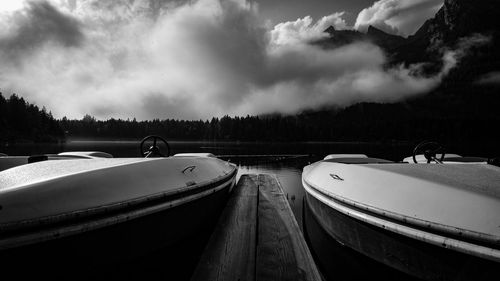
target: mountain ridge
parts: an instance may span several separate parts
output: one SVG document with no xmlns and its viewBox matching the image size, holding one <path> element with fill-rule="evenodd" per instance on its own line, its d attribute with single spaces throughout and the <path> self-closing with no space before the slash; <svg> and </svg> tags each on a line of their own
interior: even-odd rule
<svg viewBox="0 0 500 281">
<path fill-rule="evenodd" d="M 480 61 L 487 57 L 495 63 L 495 67 L 485 67 L 483 73 L 496 69 L 496 61 L 500 59 L 495 49 L 499 47 L 498 40 L 500 32 L 496 19 L 500 18 L 500 0 L 445 0 L 444 4 L 433 17 L 425 21 L 415 33 L 405 38 L 398 35 L 390 34 L 370 25 L 365 34 L 355 30 L 336 30 L 331 26 L 324 31 L 330 36 L 311 43 L 328 49 L 338 47 L 358 41 L 368 41 L 382 48 L 386 53 L 389 65 L 425 63 L 424 73 L 431 75 L 440 71 L 443 65 L 442 58 L 445 51 L 455 49 L 465 40 L 471 40 L 480 36 L 491 41 L 489 45 L 478 52 L 483 57 L 478 59 Z"/>
<path fill-rule="evenodd" d="M 500 115 L 497 113 L 500 107 L 500 81 L 489 83 L 483 83 L 485 77 L 500 72 L 500 26 L 496 21 L 500 16 L 500 0 L 446 0 L 435 16 L 425 21 L 415 33 L 407 38 L 386 33 L 374 27 L 369 27 L 367 33 L 355 32 L 360 41 L 370 41 L 386 52 L 387 66 L 420 64 L 424 75 L 432 76 L 442 71 L 444 54 L 450 51 L 456 55 L 457 63 L 442 79 L 440 85 L 429 93 L 420 95 L 394 103 L 374 103 L 362 102 L 343 109 L 323 109 L 324 115 L 328 111 L 336 111 L 334 119 L 341 124 L 345 122 L 347 126 L 337 125 L 338 129 L 348 128 L 350 132 L 367 131 L 374 134 L 373 138 L 383 137 L 402 131 L 414 136 L 439 140 L 458 141 L 462 140 L 487 141 L 493 140 L 492 132 L 500 125 Z M 343 31 L 337 31 L 328 37 L 312 43 L 324 48 L 341 46 L 336 37 Z M 380 134 L 372 132 L 374 127 L 385 131 Z M 415 131 L 414 135 L 408 131 Z"/>
</svg>

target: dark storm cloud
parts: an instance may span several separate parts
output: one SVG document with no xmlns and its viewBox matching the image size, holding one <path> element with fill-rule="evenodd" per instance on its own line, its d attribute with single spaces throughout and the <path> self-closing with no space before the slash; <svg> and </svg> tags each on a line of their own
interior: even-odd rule
<svg viewBox="0 0 500 281">
<path fill-rule="evenodd" d="M 65 47 L 77 47 L 81 45 L 85 37 L 81 25 L 78 20 L 69 15 L 64 14 L 59 11 L 53 5 L 46 1 L 31 1 L 27 3 L 26 10 L 16 12 L 9 17 L 12 22 L 11 30 L 4 36 L 0 38 L 0 50 L 12 58 L 20 56 L 30 52 L 34 52 L 43 45 L 49 42 L 62 45 Z"/>
</svg>

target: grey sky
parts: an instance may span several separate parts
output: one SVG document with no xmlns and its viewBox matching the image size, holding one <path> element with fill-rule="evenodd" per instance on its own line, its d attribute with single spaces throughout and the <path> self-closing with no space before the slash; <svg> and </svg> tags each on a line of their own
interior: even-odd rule
<svg viewBox="0 0 500 281">
<path fill-rule="evenodd" d="M 275 23 L 294 20 L 309 15 L 316 19 L 337 12 L 345 11 L 346 13 L 344 17 L 349 25 L 353 25 L 359 12 L 363 9 L 372 5 L 376 1 L 372 0 L 257 0 L 260 10 L 262 18 L 270 19 Z"/>
<path fill-rule="evenodd" d="M 328 106 L 346 106 L 361 101 L 394 101 L 426 92 L 438 85 L 446 71 L 435 77 L 421 77 L 413 75 L 415 66 L 385 69 L 386 56 L 377 46 L 364 42 L 358 42 L 333 50 L 324 50 L 307 42 L 328 36 L 322 31 L 330 24 L 340 28 L 362 28 L 372 25 L 405 35 L 411 33 L 436 12 L 443 0 L 380 0 L 375 2 L 364 0 L 340 0 L 336 1 L 260 0 L 259 8 L 246 0 L 126 0 L 32 0 L 23 6 L 18 0 L 2 0 L 0 8 L 0 91 L 7 94 L 14 92 L 41 106 L 46 106 L 57 117 L 80 118 L 88 113 L 98 118 L 127 118 L 150 119 L 154 118 L 205 119 L 213 116 L 273 113 L 293 114 L 305 110 Z M 262 25 L 267 18 L 273 22 Z"/>
</svg>

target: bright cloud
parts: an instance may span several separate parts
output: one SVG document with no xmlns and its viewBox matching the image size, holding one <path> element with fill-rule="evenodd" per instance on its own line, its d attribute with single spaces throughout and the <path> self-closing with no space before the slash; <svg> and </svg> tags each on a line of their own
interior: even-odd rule
<svg viewBox="0 0 500 281">
<path fill-rule="evenodd" d="M 21 9 L 0 18 L 0 26 L 5 27 L 0 35 L 0 89 L 6 94 L 14 92 L 50 109 L 56 117 L 80 118 L 88 113 L 100 118 L 136 118 L 141 119 L 162 118 L 205 119 L 213 116 L 257 114 L 278 112 L 288 114 L 332 105 L 345 106 L 362 101 L 391 102 L 428 91 L 439 84 L 441 79 L 457 61 L 452 53 L 447 53 L 449 59 L 442 72 L 433 77 L 422 77 L 418 75 L 419 66 L 385 68 L 386 56 L 377 46 L 367 43 L 356 43 L 332 50 L 327 50 L 308 44 L 308 40 L 324 36 L 322 31 L 332 24 L 338 29 L 347 28 L 340 12 L 314 22 L 310 17 L 276 25 L 273 29 L 266 29 L 258 21 L 256 4 L 242 0 L 200 0 L 181 3 L 157 0 L 116 1 L 112 0 L 31 1 Z"/>
<path fill-rule="evenodd" d="M 328 36 L 324 32 L 330 25 L 337 29 L 347 29 L 347 25 L 345 21 L 342 17 L 345 12 L 338 12 L 322 18 L 315 23 L 313 23 L 312 17 L 308 16 L 296 20 L 277 24 L 270 33 L 272 42 L 279 45 L 290 44 L 294 44 L 322 38 Z"/>
</svg>

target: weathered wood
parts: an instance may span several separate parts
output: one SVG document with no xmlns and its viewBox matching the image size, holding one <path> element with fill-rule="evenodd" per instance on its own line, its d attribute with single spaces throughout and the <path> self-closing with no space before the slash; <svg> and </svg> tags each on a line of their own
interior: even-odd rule
<svg viewBox="0 0 500 281">
<path fill-rule="evenodd" d="M 191 279 L 192 281 L 201 280 L 255 280 L 255 261 L 257 214 L 257 208 L 258 204 L 257 200 L 258 188 L 256 175 L 242 175 L 221 216 L 217 226 L 208 243 L 204 253 Z"/>
<path fill-rule="evenodd" d="M 258 175 L 259 184 L 258 231 L 256 266 L 256 280 L 322 280 L 313 260 L 299 227 L 277 178 L 272 175 Z"/>
<path fill-rule="evenodd" d="M 192 277 L 191 281 L 204 280 L 303 280 L 320 281 L 321 278 L 295 218 L 276 176 L 270 175 L 242 175 L 237 186 L 226 207 L 198 265 Z"/>
</svg>

